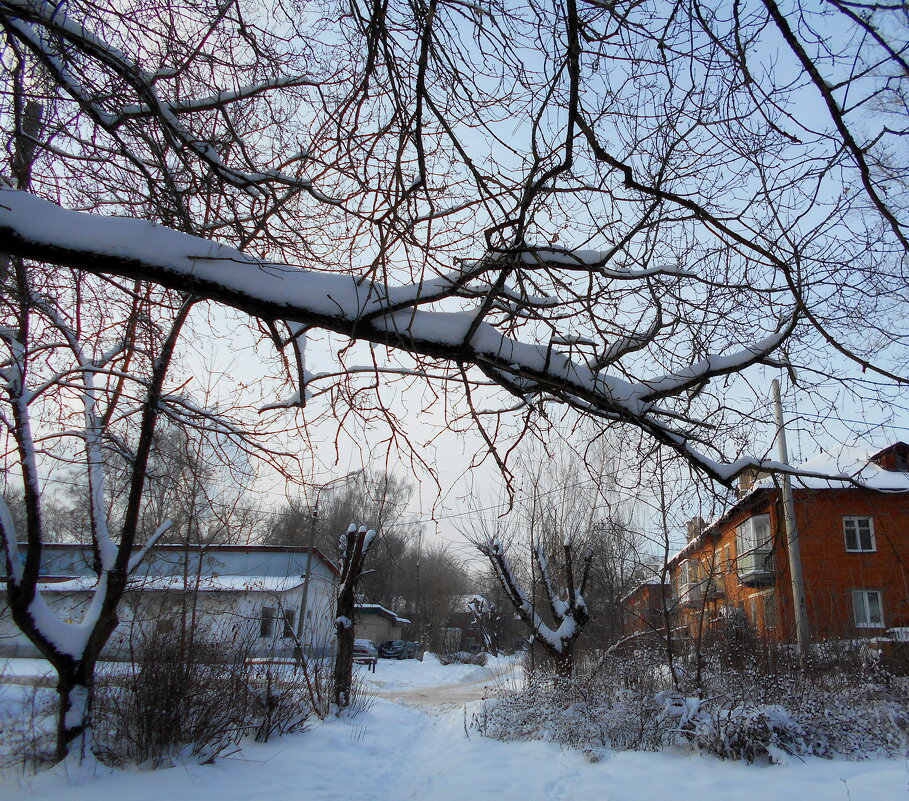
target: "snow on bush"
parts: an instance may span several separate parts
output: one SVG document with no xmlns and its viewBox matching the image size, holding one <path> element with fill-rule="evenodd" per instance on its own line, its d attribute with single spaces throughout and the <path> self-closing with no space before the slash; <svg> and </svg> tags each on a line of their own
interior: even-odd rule
<svg viewBox="0 0 909 801">
<path fill-rule="evenodd" d="M 488 660 L 488 654 L 485 652 L 479 652 L 475 653 L 464 651 L 459 651 L 451 653 L 442 653 L 435 655 L 441 665 L 460 664 L 485 666 Z"/>
<path fill-rule="evenodd" d="M 705 670 L 700 694 L 692 691 L 688 674 L 681 673 L 675 688 L 664 663 L 606 658 L 581 668 L 573 679 L 563 679 L 541 671 L 528 672 L 524 687 L 499 692 L 474 715 L 471 725 L 483 735 L 506 741 L 540 739 L 576 748 L 595 760 L 606 750 L 657 750 L 675 747 L 724 759 L 785 763 L 790 756 L 814 756 L 860 759 L 884 756 L 904 756 L 909 748 L 909 709 L 906 680 L 883 674 L 873 666 L 864 670 L 830 669 L 803 677 L 797 671 L 766 673 L 753 663 L 739 670 L 726 669 Z"/>
</svg>

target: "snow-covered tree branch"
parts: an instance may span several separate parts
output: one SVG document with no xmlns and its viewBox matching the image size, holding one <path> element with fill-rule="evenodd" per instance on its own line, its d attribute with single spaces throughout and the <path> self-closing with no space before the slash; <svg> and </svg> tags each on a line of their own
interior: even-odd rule
<svg viewBox="0 0 909 801">
<path fill-rule="evenodd" d="M 708 438 L 702 432 L 677 426 L 677 414 L 658 405 L 659 400 L 683 393 L 714 378 L 742 371 L 752 364 L 767 362 L 792 333 L 797 317 L 778 321 L 773 332 L 737 352 L 705 356 L 685 369 L 632 382 L 606 371 L 618 363 L 618 358 L 594 369 L 553 346 L 524 342 L 504 334 L 476 307 L 457 312 L 433 310 L 432 306 L 461 294 L 459 280 L 448 277 L 424 284 L 393 286 L 350 276 L 328 275 L 252 258 L 230 247 L 144 222 L 70 212 L 24 193 L 0 190 L 0 233 L 7 238 L 9 252 L 48 263 L 66 264 L 95 272 L 148 280 L 222 302 L 270 321 L 282 320 L 330 330 L 432 358 L 473 365 L 528 404 L 545 395 L 592 415 L 638 425 L 661 442 L 676 449 L 718 480 L 727 481 L 754 462 L 745 459 L 727 467 L 702 454 L 690 441 Z M 590 271 L 597 269 L 597 258 L 588 255 Z"/>
<path fill-rule="evenodd" d="M 533 600 L 520 586 L 501 540 L 494 538 L 486 542 L 477 543 L 479 550 L 489 561 L 500 583 L 516 612 L 531 632 L 532 642 L 539 644 L 552 659 L 556 670 L 560 675 L 570 676 L 573 668 L 574 646 L 591 616 L 584 596 L 589 576 L 593 554 L 589 550 L 583 555 L 580 582 L 576 587 L 573 576 L 573 545 L 567 538 L 563 544 L 564 570 L 566 589 L 564 598 L 555 587 L 543 548 L 538 543 L 532 550 L 542 580 L 552 625 L 548 624 L 538 611 Z"/>
</svg>

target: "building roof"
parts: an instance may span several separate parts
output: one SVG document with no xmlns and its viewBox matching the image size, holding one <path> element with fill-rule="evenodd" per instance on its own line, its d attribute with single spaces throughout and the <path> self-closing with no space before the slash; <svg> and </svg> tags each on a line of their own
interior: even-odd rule
<svg viewBox="0 0 909 801">
<path fill-rule="evenodd" d="M 377 614 L 390 619 L 394 622 L 405 624 L 411 624 L 410 620 L 399 616 L 394 612 L 378 604 L 362 603 L 356 603 L 355 608 L 356 612 L 363 614 Z"/>
<path fill-rule="evenodd" d="M 195 578 L 185 581 L 183 576 L 163 576 L 139 577 L 132 580 L 127 584 L 127 591 L 152 591 L 229 592 L 284 592 L 302 586 L 303 578 L 295 576 L 266 576 L 224 575 L 222 576 L 203 576 L 198 579 L 198 584 Z M 67 592 L 94 591 L 98 582 L 95 575 L 60 580 L 54 579 L 41 582 L 38 586 L 40 592 Z"/>
<path fill-rule="evenodd" d="M 909 447 L 905 442 L 894 442 L 883 448 L 870 443 L 848 446 L 840 446 L 817 455 L 799 465 L 797 469 L 813 475 L 797 475 L 792 478 L 793 489 L 837 489 L 854 487 L 857 482 L 867 488 L 888 492 L 909 492 L 909 471 L 884 468 L 888 456 L 902 452 L 904 460 Z"/>
<path fill-rule="evenodd" d="M 909 492 L 909 471 L 884 467 L 895 462 L 893 457 L 898 456 L 905 462 L 909 451 L 909 445 L 898 440 L 882 448 L 880 444 L 866 443 L 848 446 L 842 445 L 823 452 L 798 465 L 798 470 L 804 472 L 791 476 L 793 490 L 819 490 L 868 489 L 881 492 L 894 493 Z M 777 488 L 773 475 L 757 480 L 746 493 L 703 529 L 700 535 L 694 538 L 668 560 L 668 564 L 673 565 L 690 554 L 702 544 L 708 535 L 719 533 L 720 527 L 736 514 L 761 502 Z"/>
<path fill-rule="evenodd" d="M 192 544 L 170 543 L 164 544 L 158 543 L 151 549 L 151 553 L 197 552 L 211 554 L 236 552 L 241 553 L 295 553 L 304 554 L 309 551 L 308 546 L 294 546 L 251 544 L 242 545 L 232 544 Z M 43 543 L 42 550 L 74 551 L 82 549 L 90 549 L 92 545 L 84 543 Z M 313 557 L 319 559 L 334 575 L 340 575 L 340 571 L 334 563 L 318 548 L 312 548 Z M 27 543 L 19 542 L 19 550 L 27 550 Z"/>
</svg>

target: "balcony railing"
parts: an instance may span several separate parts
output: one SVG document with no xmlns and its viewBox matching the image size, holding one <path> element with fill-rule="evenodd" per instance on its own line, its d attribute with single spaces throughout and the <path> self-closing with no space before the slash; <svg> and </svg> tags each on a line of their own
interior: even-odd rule
<svg viewBox="0 0 909 801">
<path fill-rule="evenodd" d="M 736 562 L 739 582 L 747 586 L 752 586 L 771 583 L 774 579 L 775 571 L 774 558 L 772 552 L 765 550 L 755 550 L 738 556 Z"/>
<path fill-rule="evenodd" d="M 716 576 L 696 582 L 679 585 L 679 604 L 684 607 L 692 607 L 700 605 L 705 600 L 713 600 L 725 596 L 725 591 L 722 582 L 717 580 Z"/>
</svg>

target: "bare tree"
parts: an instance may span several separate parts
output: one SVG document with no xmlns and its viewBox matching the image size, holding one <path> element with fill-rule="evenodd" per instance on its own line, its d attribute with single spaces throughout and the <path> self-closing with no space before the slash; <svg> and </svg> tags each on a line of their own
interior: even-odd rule
<svg viewBox="0 0 909 801">
<path fill-rule="evenodd" d="M 19 570 L 17 534 L 4 517 L 9 592 L 22 627 L 40 639 L 41 600 L 34 590 L 43 538 L 31 413 L 47 396 L 43 377 L 28 385 L 29 372 L 65 341 L 74 358 L 60 375 L 88 388 L 106 369 L 108 401 L 119 396 L 115 374 L 130 371 L 98 345 L 119 322 L 129 351 L 143 356 L 144 378 L 130 385 L 145 405 L 130 458 L 135 470 L 121 536 L 111 548 L 93 520 L 108 613 L 114 609 L 133 557 L 147 458 L 176 330 L 198 297 L 236 307 L 278 348 L 277 368 L 291 387 L 268 408 L 305 408 L 309 422 L 322 415 L 345 427 L 353 416 L 388 429 L 384 441 L 425 461 L 384 390 L 388 381 L 422 385 L 453 426 L 473 425 L 485 442 L 484 455 L 508 468 L 505 441 L 548 426 L 554 405 L 596 421 L 630 425 L 727 485 L 745 468 L 782 466 L 741 452 L 748 426 L 764 414 L 756 367 L 791 368 L 805 392 L 835 377 L 851 396 L 905 403 L 907 208 L 905 7 L 901 4 L 806 3 L 784 8 L 772 0 L 756 0 L 715 8 L 699 2 L 418 2 L 297 4 L 234 0 L 214 5 L 92 1 L 0 0 L 0 29 L 6 61 L 0 112 L 9 155 L 0 196 L 0 244 L 4 251 L 5 428 L 15 438 L 28 508 L 26 565 Z M 306 368 L 306 344 L 320 330 L 335 358 L 335 368 L 315 375 Z M 98 432 L 91 407 L 81 428 L 89 453 Z M 93 310 L 75 313 L 82 288 L 92 286 Z M 48 404 L 48 420 L 65 418 L 70 406 Z M 77 657 L 58 657 L 62 671 L 72 677 Z M 93 643 L 100 646 L 113 618 L 106 614 Z M 174 401 L 167 405 L 185 422 L 195 414 Z M 72 287 L 55 292 L 65 274 Z"/>
<path fill-rule="evenodd" d="M 525 430 L 538 424 L 541 404 L 551 400 L 591 417 L 633 424 L 723 482 L 761 459 L 738 459 L 736 433 L 754 412 L 740 392 L 736 410 L 726 403 L 725 379 L 756 365 L 783 366 L 811 359 L 799 380 L 810 386 L 820 342 L 861 368 L 846 390 L 868 394 L 902 383 L 901 271 L 906 252 L 902 161 L 906 71 L 899 36 L 906 23 L 897 7 L 874 7 L 860 14 L 844 3 L 784 12 L 770 0 L 723 12 L 694 3 L 608 5 L 567 2 L 474 8 L 455 3 L 324 4 L 314 11 L 237 1 L 212 11 L 163 6 L 161 20 L 132 35 L 128 21 L 145 18 L 141 5 L 4 1 L 0 13 L 14 66 L 5 114 L 12 135 L 35 146 L 31 190 L 56 202 L 8 191 L 2 198 L 0 225 L 8 251 L 25 258 L 160 282 L 235 306 L 252 315 L 286 354 L 298 386 L 281 403 L 292 406 L 321 395 L 336 402 L 325 411 L 342 425 L 350 413 L 390 426 L 389 439 L 403 445 L 402 421 L 382 398 L 378 377 L 463 389 L 460 403 L 446 405 L 453 420 L 471 421 L 492 443 L 502 416 L 523 414 Z M 316 376 L 306 371 L 304 348 L 308 329 L 332 331 L 339 367 Z M 38 92 L 48 99 L 48 135 L 36 144 L 24 133 L 22 108 Z M 768 56 L 778 44 L 789 48 L 798 67 L 783 79 Z M 193 236 L 101 215 L 105 210 L 166 223 Z M 362 365 L 351 339 L 378 345 Z M 166 206 L 151 200 L 161 186 L 171 188 Z M 822 101 L 827 124 L 815 125 L 816 98 Z M 490 384 L 515 396 L 509 404 L 490 392 Z M 844 32 L 832 39 L 819 33 L 831 23 Z"/>
<path fill-rule="evenodd" d="M 90 705 L 95 663 L 118 622 L 117 609 L 129 577 L 146 552 L 171 524 L 161 520 L 155 532 L 141 531 L 139 526 L 146 472 L 156 421 L 164 403 L 165 382 L 176 344 L 192 303 L 179 303 L 163 335 L 146 342 L 151 348 L 140 356 L 138 339 L 124 339 L 112 346 L 106 333 L 78 316 L 65 307 L 75 288 L 84 293 L 94 290 L 76 275 L 41 286 L 19 260 L 14 258 L 16 327 L 2 329 L 8 356 L 2 367 L 9 416 L 4 414 L 5 431 L 17 448 L 26 515 L 24 559 L 20 559 L 18 531 L 5 503 L 0 502 L 0 516 L 6 565 L 8 600 L 13 619 L 57 670 L 59 701 L 56 756 L 62 759 L 90 728 Z M 38 461 L 38 448 L 47 456 L 48 444 L 63 437 L 81 441 L 88 484 L 89 510 L 97 588 L 81 622 L 65 623 L 48 607 L 38 588 L 42 563 L 42 546 L 48 539 L 43 520 L 42 481 Z M 113 445 L 129 463 L 129 491 L 116 541 L 106 491 L 103 450 Z M 82 402 L 82 422 L 67 431 L 69 419 L 61 418 L 55 432 L 41 431 L 44 415 L 57 413 L 74 391 Z M 133 401 L 115 388 L 124 377 L 139 396 Z M 134 325 L 142 307 L 139 303 L 125 311 L 126 326 Z M 71 460 L 72 452 L 61 457 Z"/>
</svg>

